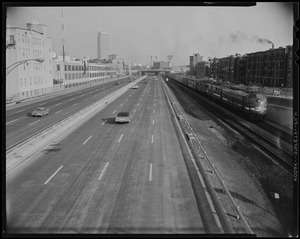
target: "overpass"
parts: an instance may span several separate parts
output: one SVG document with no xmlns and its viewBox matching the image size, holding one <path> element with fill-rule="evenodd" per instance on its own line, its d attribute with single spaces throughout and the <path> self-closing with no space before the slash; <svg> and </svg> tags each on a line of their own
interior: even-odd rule
<svg viewBox="0 0 300 239">
<path fill-rule="evenodd" d="M 149 74 L 152 75 L 159 75 L 161 73 L 168 73 L 172 71 L 169 69 L 142 69 L 138 71 L 142 74 L 141 75 Z"/>
</svg>

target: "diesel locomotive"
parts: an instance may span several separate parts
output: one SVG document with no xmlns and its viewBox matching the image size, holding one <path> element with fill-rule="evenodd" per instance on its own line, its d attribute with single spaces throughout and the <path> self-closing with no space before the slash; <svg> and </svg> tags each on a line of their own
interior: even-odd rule
<svg viewBox="0 0 300 239">
<path fill-rule="evenodd" d="M 211 99 L 236 111 L 241 112 L 250 118 L 260 120 L 264 120 L 267 112 L 267 101 L 266 97 L 262 94 L 255 92 L 248 92 L 243 90 L 238 87 L 231 84 L 221 83 L 216 82 L 211 80 L 198 80 L 186 77 L 181 75 L 168 73 L 167 76 L 168 77 L 175 80 L 188 87 L 200 92 L 204 95 Z"/>
</svg>

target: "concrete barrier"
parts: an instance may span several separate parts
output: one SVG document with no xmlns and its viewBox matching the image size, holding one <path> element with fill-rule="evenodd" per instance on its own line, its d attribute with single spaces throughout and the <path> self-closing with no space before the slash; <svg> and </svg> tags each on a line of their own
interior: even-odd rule
<svg viewBox="0 0 300 239">
<path fill-rule="evenodd" d="M 271 121 L 275 123 L 291 130 L 293 129 L 293 108 L 289 107 L 282 106 L 273 104 L 268 104 L 267 107 L 267 111 L 266 118 Z"/>
</svg>

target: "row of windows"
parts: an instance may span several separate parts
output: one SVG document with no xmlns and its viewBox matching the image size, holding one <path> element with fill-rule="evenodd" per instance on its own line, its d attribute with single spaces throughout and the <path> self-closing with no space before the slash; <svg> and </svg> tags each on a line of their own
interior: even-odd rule
<svg viewBox="0 0 300 239">
<path fill-rule="evenodd" d="M 30 81 L 28 78 L 28 82 L 26 78 L 22 79 L 20 79 L 20 86 L 22 86 L 26 87 L 28 83 L 28 86 L 35 85 L 42 85 L 43 83 L 43 77 L 41 76 L 36 76 L 32 78 L 30 76 Z M 44 78 L 44 83 L 46 83 L 46 78 Z"/>
<path fill-rule="evenodd" d="M 34 45 L 42 46 L 42 43 L 43 43 L 43 47 L 44 45 L 44 41 L 42 42 L 42 40 L 38 38 L 36 38 L 30 35 L 25 32 L 26 33 L 21 35 L 23 36 L 20 35 L 22 34 L 18 33 L 18 40 L 20 43 L 22 37 L 22 41 L 22 42 L 26 44 L 30 44 L 30 42 L 33 46 Z"/>
<path fill-rule="evenodd" d="M 33 48 L 32 52 L 29 48 L 23 48 L 23 57 L 25 57 L 30 58 L 28 57 L 38 58 L 42 56 L 42 51 L 40 50 L 34 50 Z M 19 53 L 21 56 L 21 47 L 19 47 Z"/>
<path fill-rule="evenodd" d="M 84 71 L 84 65 L 65 65 L 65 71 Z M 94 66 L 86 66 L 86 71 L 103 71 L 108 70 L 108 69 L 104 67 Z M 59 65 L 57 65 L 57 71 L 61 70 L 60 69 Z"/>
</svg>

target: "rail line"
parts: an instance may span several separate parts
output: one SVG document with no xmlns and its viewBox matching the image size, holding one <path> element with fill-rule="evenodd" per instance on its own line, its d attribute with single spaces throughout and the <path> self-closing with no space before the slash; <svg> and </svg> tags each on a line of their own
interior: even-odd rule
<svg viewBox="0 0 300 239">
<path fill-rule="evenodd" d="M 234 120 L 231 115 L 225 111 L 225 109 L 219 106 L 217 106 L 212 102 L 191 89 L 190 89 L 185 86 L 180 84 L 180 85 L 184 87 L 179 88 L 183 91 L 188 94 L 193 95 L 195 101 L 200 105 L 218 117 L 222 121 L 229 125 L 233 128 L 240 132 L 248 139 L 255 144 L 268 155 L 277 163 L 285 169 L 289 171 L 293 169 L 292 158 L 292 152 L 290 152 L 279 145 L 270 140 L 265 137 L 257 130 L 253 129 L 249 126 L 251 123 L 246 121 L 239 118 L 239 120 Z M 179 84 L 177 81 L 172 81 L 176 84 Z M 205 102 L 204 104 L 203 99 Z M 267 132 L 270 133 L 274 132 Z M 218 108 L 218 110 L 215 109 Z"/>
</svg>

